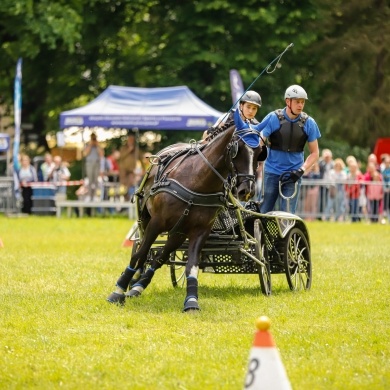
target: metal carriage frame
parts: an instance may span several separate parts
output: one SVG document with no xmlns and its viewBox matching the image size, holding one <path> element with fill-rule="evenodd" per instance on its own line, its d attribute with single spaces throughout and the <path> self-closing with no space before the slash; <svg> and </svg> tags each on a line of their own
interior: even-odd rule
<svg viewBox="0 0 390 390">
<path fill-rule="evenodd" d="M 272 291 L 271 274 L 285 274 L 290 290 L 294 291 L 311 289 L 312 279 L 312 269 L 309 233 L 303 220 L 298 216 L 287 212 L 275 211 L 264 214 L 259 213 L 255 202 L 248 202 L 244 207 L 230 192 L 229 197 L 229 206 L 222 209 L 215 219 L 212 231 L 201 252 L 201 259 L 199 265 L 199 271 L 217 274 L 258 274 L 261 292 L 268 297 Z M 172 253 L 167 264 L 170 268 L 171 281 L 174 287 L 185 285 L 185 267 L 188 256 L 188 240 Z M 150 266 L 151 260 L 163 249 L 168 233 L 165 233 L 154 243 L 149 252 L 146 267 Z M 137 250 L 141 239 L 139 229 L 134 229 L 134 236 L 133 253 Z"/>
</svg>

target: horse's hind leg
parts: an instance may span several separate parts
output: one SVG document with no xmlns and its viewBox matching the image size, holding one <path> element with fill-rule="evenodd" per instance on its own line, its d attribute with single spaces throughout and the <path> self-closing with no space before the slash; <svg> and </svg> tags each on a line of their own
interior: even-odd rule
<svg viewBox="0 0 390 390">
<path fill-rule="evenodd" d="M 185 236 L 178 234 L 174 234 L 168 238 L 164 246 L 162 251 L 153 259 L 150 267 L 142 274 L 140 278 L 125 295 L 128 297 L 135 297 L 140 296 L 150 283 L 155 273 L 155 271 L 168 261 L 170 253 L 178 248 L 185 240 Z"/>
</svg>

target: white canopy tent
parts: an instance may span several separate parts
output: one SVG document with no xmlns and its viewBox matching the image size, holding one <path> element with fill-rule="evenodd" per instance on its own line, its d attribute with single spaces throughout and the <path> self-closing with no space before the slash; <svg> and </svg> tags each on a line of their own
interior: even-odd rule
<svg viewBox="0 0 390 390">
<path fill-rule="evenodd" d="M 95 99 L 86 105 L 60 114 L 60 125 L 62 129 L 74 126 L 83 127 L 92 127 L 132 129 L 136 128 L 140 130 L 204 130 L 212 125 L 222 114 L 201 100 L 186 86 L 158 88 L 144 88 L 115 86 L 110 86 Z"/>
</svg>

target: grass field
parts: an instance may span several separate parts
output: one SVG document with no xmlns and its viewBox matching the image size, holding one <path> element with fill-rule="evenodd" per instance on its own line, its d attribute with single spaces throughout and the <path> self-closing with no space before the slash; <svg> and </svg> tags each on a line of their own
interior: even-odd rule
<svg viewBox="0 0 390 390">
<path fill-rule="evenodd" d="M 124 218 L 58 219 L 51 217 L 6 218 L 0 214 L 0 238 L 5 246 L 0 249 L 0 389 L 214 389 L 243 389 L 257 316 L 268 315 L 272 323 L 271 330 L 293 389 L 390 389 L 390 322 L 389 318 L 390 280 L 390 226 L 317 222 L 308 223 L 312 246 L 313 282 L 311 291 L 294 293 L 289 290 L 284 275 L 272 275 L 273 295 L 269 298 L 262 296 L 257 275 L 226 275 L 200 274 L 199 301 L 202 311 L 192 314 L 181 313 L 185 291 L 172 287 L 167 266 L 157 272 L 152 283 L 140 298 L 127 301 L 125 307 L 110 305 L 105 300 L 129 260 L 130 250 L 120 246 L 132 223 Z"/>
</svg>

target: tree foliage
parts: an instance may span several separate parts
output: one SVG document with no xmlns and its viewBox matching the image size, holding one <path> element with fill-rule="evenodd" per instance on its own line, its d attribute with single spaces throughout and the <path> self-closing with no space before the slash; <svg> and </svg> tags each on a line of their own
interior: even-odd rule
<svg viewBox="0 0 390 390">
<path fill-rule="evenodd" d="M 283 97 L 285 88 L 294 83 L 302 84 L 308 92 L 310 99 L 305 109 L 317 120 L 324 138 L 347 141 L 352 145 L 371 146 L 377 137 L 388 134 L 386 127 L 390 115 L 389 92 L 389 43 L 390 39 L 389 6 L 385 0 L 352 0 L 348 2 L 324 0 L 303 0 L 297 3 L 284 0 L 249 0 L 243 3 L 231 0 L 200 0 L 189 2 L 175 2 L 164 0 L 51 0 L 3 0 L 0 5 L 0 89 L 3 102 L 12 109 L 13 85 L 16 59 L 23 56 L 23 121 L 33 123 L 35 131 L 42 134 L 58 130 L 58 118 L 61 111 L 85 104 L 95 97 L 109 85 L 123 85 L 149 87 L 188 85 L 199 97 L 218 110 L 227 111 L 232 105 L 228 70 L 235 68 L 240 72 L 245 86 L 258 91 L 262 95 L 263 103 L 259 119 L 270 111 L 284 105 Z M 295 46 L 287 52 L 272 73 L 265 72 L 266 66 L 292 42 Z"/>
<path fill-rule="evenodd" d="M 333 2 L 333 7 L 328 7 L 328 2 L 323 0 L 319 3 L 322 15 L 318 24 L 312 28 L 319 27 L 322 32 L 321 40 L 316 44 L 308 48 L 309 52 L 316 60 L 316 74 L 317 88 L 321 95 L 322 115 L 320 115 L 323 133 L 328 137 L 346 140 L 352 145 L 368 146 L 372 148 L 377 138 L 389 135 L 388 125 L 390 118 L 390 58 L 389 54 L 390 40 L 390 26 L 388 22 L 390 15 L 389 3 L 383 0 L 369 0 L 345 2 L 341 1 Z"/>
</svg>

